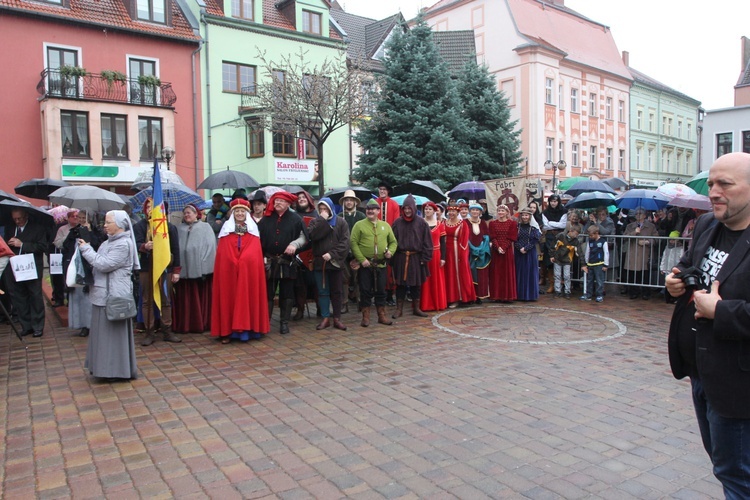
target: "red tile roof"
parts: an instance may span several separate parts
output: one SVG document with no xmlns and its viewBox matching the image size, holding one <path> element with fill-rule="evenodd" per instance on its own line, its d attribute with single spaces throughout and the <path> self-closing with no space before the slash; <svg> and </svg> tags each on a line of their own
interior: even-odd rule
<svg viewBox="0 0 750 500">
<path fill-rule="evenodd" d="M 122 0 L 70 0 L 70 7 L 29 0 L 0 0 L 0 10 L 7 10 L 36 15 L 74 21 L 120 29 L 158 36 L 174 38 L 198 42 L 199 38 L 195 35 L 189 23 L 175 1 L 170 0 L 172 12 L 172 26 L 135 20 L 130 17 Z"/>
</svg>

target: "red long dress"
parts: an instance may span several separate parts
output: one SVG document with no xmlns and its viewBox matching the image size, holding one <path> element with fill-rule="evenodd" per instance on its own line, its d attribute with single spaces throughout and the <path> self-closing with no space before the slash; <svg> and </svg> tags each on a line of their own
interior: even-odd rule
<svg viewBox="0 0 750 500">
<path fill-rule="evenodd" d="M 490 267 L 490 299 L 502 301 L 513 301 L 517 299 L 516 275 L 513 244 L 517 239 L 518 227 L 516 222 L 510 219 L 505 221 L 494 220 L 489 223 L 489 232 L 492 249 L 492 261 Z M 502 248 L 506 253 L 500 254 L 497 248 Z"/>
<path fill-rule="evenodd" d="M 468 244 L 470 228 L 464 219 L 459 224 L 452 226 L 445 222 L 446 238 L 446 258 L 445 271 L 446 295 L 449 305 L 457 302 L 466 303 L 472 303 L 476 301 L 476 296 L 469 261 L 469 249 Z"/>
<path fill-rule="evenodd" d="M 241 340 L 247 340 L 255 334 L 265 334 L 269 332 L 269 321 L 265 270 L 259 237 L 247 232 L 241 236 L 236 233 L 231 233 L 219 239 L 214 270 L 213 305 L 211 324 L 211 336 L 216 337 L 232 336 Z"/>
<path fill-rule="evenodd" d="M 467 223 L 469 230 L 469 242 L 476 247 L 480 246 L 484 238 L 484 236 L 489 234 L 487 223 L 480 219 L 478 223 L 474 223 L 469 219 L 467 219 Z M 483 299 L 489 297 L 489 275 L 490 271 L 488 266 L 477 270 L 476 275 L 476 279 L 474 282 L 476 294 L 478 298 Z"/>
<path fill-rule="evenodd" d="M 445 234 L 445 225 L 441 222 L 431 228 L 431 232 L 433 247 L 433 258 L 428 262 L 428 267 L 430 275 L 422 285 L 421 300 L 420 306 L 423 311 L 437 311 L 445 309 L 447 305 L 445 278 L 444 268 L 440 264 L 441 259 L 440 240 Z"/>
</svg>

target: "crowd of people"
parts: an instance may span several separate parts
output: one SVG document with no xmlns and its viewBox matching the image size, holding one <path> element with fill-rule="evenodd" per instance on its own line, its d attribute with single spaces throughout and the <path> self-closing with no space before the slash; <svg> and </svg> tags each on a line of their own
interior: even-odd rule
<svg viewBox="0 0 750 500">
<path fill-rule="evenodd" d="M 493 302 L 534 301 L 544 292 L 568 299 L 583 276 L 588 281 L 581 299 L 603 301 L 606 269 L 617 266 L 631 298 L 648 298 L 653 287 L 639 285 L 657 262 L 663 278 L 682 255 L 682 246 L 672 242 L 665 248 L 653 236 L 689 236 L 696 213 L 679 209 L 649 213 L 641 209 L 611 213 L 603 206 L 585 215 L 565 208 L 558 195 L 551 195 L 543 211 L 535 200 L 518 210 L 499 203 L 494 218 L 487 213 L 485 200 L 417 204 L 411 195 L 400 205 L 391 197 L 391 185 L 380 183 L 377 197 L 363 202 L 350 189 L 335 203 L 326 196 L 317 201 L 307 192 L 276 192 L 267 200 L 265 191 L 257 190 L 251 198 L 238 191 L 230 202 L 220 194 L 212 196 L 212 205 L 206 212 L 193 205 L 184 206 L 181 224 L 166 223 L 170 244 L 170 260 L 165 271 L 154 277 L 152 259 L 154 244 L 149 224 L 153 200 L 144 202 L 141 219 L 117 210 L 107 214 L 101 227 L 91 210 L 69 210 L 67 223 L 59 225 L 49 248 L 41 225 L 28 223 L 28 215 L 19 208 L 14 227 L 5 232 L 9 247 L 41 257 L 44 252 L 62 253 L 63 275 L 77 256 L 82 277 L 77 287 L 59 287 L 62 276 L 53 276 L 53 306 L 67 303 L 69 324 L 82 338 L 105 326 L 101 313 L 101 277 L 116 271 L 100 253 L 120 258 L 116 272 L 132 275 L 129 285 L 137 301 L 137 314 L 130 336 L 140 335 L 140 344 L 146 347 L 157 341 L 181 343 L 181 333 L 209 332 L 222 343 L 258 339 L 269 332 L 274 310 L 278 307 L 279 333 L 289 334 L 291 322 L 302 319 L 312 305 L 319 320 L 315 329 L 348 330 L 342 315 L 357 306 L 360 326 L 369 327 L 373 304 L 379 324 L 389 325 L 404 314 L 406 304 L 414 316 L 425 317 L 428 312 Z M 14 283 L 12 279 L 13 307 L 21 320 L 23 334 L 43 335 L 44 316 L 40 284 L 30 281 Z M 118 364 L 109 360 L 91 373 L 108 378 L 132 378 L 130 359 Z M 92 358 L 104 358 L 100 333 L 94 335 L 89 351 Z M 612 255 L 610 235 L 630 235 Z M 108 286 L 120 290 L 128 288 L 118 273 Z M 134 262 L 125 258 L 132 239 Z M 130 350 L 116 349 L 128 358 Z"/>
</svg>

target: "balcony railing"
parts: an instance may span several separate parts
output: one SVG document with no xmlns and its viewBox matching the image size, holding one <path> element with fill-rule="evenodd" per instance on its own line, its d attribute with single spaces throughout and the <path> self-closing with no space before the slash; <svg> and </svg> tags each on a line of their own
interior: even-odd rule
<svg viewBox="0 0 750 500">
<path fill-rule="evenodd" d="M 105 79 L 100 74 L 90 73 L 80 77 L 62 75 L 59 69 L 48 69 L 41 71 L 41 79 L 37 86 L 38 93 L 44 98 L 58 98 L 114 102 L 161 107 L 172 107 L 177 99 L 170 82 L 163 82 L 158 86 L 139 83 L 138 79 L 112 80 Z"/>
<path fill-rule="evenodd" d="M 256 94 L 257 90 L 256 85 L 251 85 L 249 86 L 245 86 L 241 88 L 241 108 L 244 110 L 255 110 L 260 108 L 260 101 Z"/>
</svg>

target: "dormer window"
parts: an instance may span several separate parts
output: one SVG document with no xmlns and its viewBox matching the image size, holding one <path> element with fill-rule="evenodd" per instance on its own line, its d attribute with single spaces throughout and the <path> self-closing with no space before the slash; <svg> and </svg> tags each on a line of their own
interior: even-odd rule
<svg viewBox="0 0 750 500">
<path fill-rule="evenodd" d="M 232 17 L 239 18 L 252 21 L 254 20 L 254 0 L 232 0 Z"/>
<path fill-rule="evenodd" d="M 164 24 L 166 23 L 166 10 L 165 6 L 166 0 L 137 0 L 137 18 L 140 20 Z"/>
<path fill-rule="evenodd" d="M 316 35 L 322 35 L 322 15 L 319 13 L 313 12 L 306 10 L 302 10 L 303 22 L 303 32 Z"/>
</svg>

